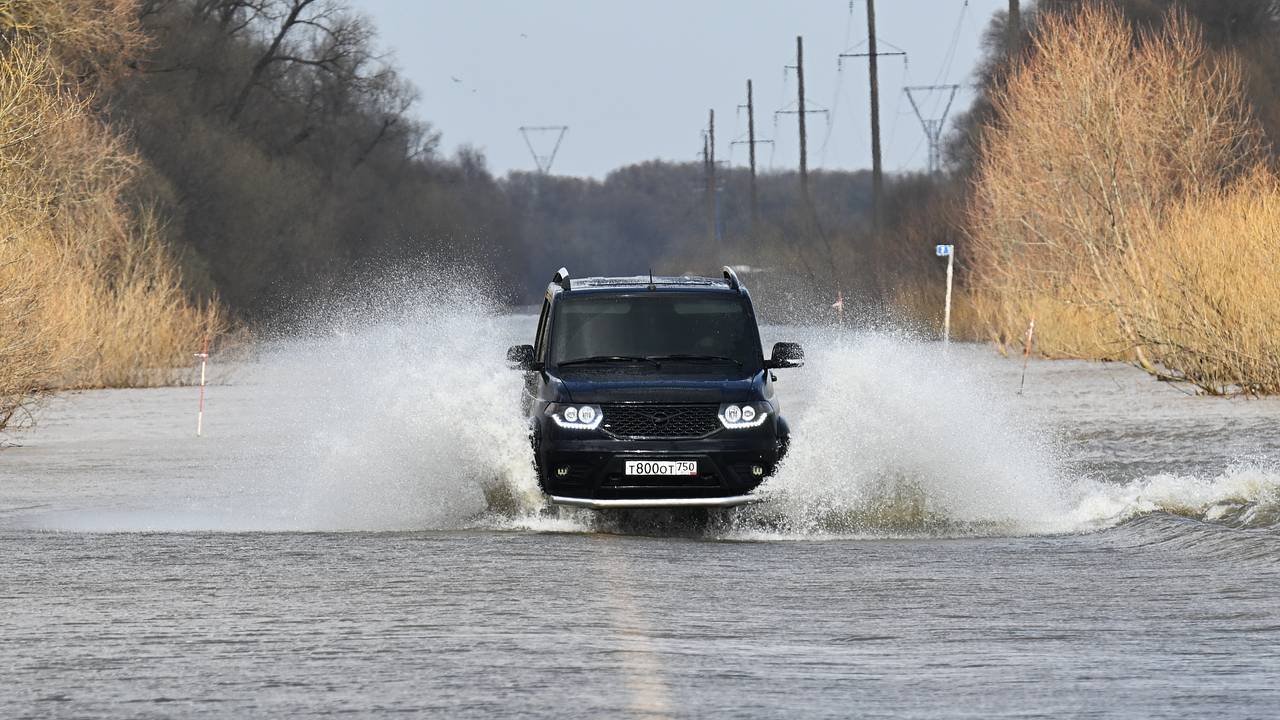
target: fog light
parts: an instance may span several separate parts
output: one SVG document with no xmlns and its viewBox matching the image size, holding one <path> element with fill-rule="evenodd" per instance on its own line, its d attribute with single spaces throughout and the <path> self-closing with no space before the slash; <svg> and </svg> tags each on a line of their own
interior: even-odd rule
<svg viewBox="0 0 1280 720">
<path fill-rule="evenodd" d="M 751 469 L 753 475 L 760 478 L 764 473 L 764 467 L 757 465 L 753 465 Z"/>
<path fill-rule="evenodd" d="M 567 466 L 557 467 L 556 472 L 557 476 L 562 477 L 567 476 L 569 472 L 570 468 Z"/>
</svg>

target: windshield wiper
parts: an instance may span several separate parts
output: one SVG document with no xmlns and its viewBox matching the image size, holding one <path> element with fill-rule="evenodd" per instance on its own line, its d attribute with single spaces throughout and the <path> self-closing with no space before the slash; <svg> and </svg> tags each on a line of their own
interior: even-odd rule
<svg viewBox="0 0 1280 720">
<path fill-rule="evenodd" d="M 558 362 L 557 366 L 561 367 L 574 365 L 600 363 L 619 362 L 649 362 L 660 367 L 660 363 L 656 359 L 640 356 L 604 355 L 585 357 Z"/>
<path fill-rule="evenodd" d="M 659 362 L 666 361 L 697 362 L 717 362 L 721 363 L 726 362 L 736 364 L 740 369 L 743 365 L 742 361 L 726 356 L 706 355 L 684 354 L 670 354 L 672 355 L 648 356 L 646 359 Z"/>
</svg>

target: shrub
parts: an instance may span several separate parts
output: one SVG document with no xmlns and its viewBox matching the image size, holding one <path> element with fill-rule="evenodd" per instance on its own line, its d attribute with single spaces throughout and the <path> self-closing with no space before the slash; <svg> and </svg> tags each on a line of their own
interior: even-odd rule
<svg viewBox="0 0 1280 720">
<path fill-rule="evenodd" d="M 1210 393 L 1280 394 L 1280 282 L 1276 282 L 1280 259 L 1280 241 L 1275 233 L 1280 226 L 1280 180 L 1271 171 L 1260 169 L 1225 190 L 1199 194 L 1172 208 L 1161 226 L 1139 236 L 1125 273 L 1138 280 L 1129 286 L 1130 296 L 1124 303 L 1136 336 L 1161 366 Z"/>
<path fill-rule="evenodd" d="M 1197 214 L 1236 203 L 1265 214 L 1266 182 L 1255 171 L 1266 152 L 1244 99 L 1240 70 L 1233 60 L 1209 55 L 1192 21 L 1176 13 L 1157 30 L 1136 32 L 1114 11 L 1090 4 L 1074 13 L 1044 17 L 1032 52 L 993 95 L 995 121 L 985 129 L 970 211 L 969 284 L 992 335 L 1005 342 L 1018 338 L 1034 315 L 1039 348 L 1051 355 L 1131 359 L 1155 375 L 1190 381 L 1209 391 L 1260 388 L 1257 366 L 1230 359 L 1220 346 L 1257 348 L 1235 334 L 1262 322 L 1256 314 L 1243 324 L 1226 319 L 1231 312 L 1251 313 L 1244 285 L 1225 291 L 1240 276 L 1210 255 L 1192 259 L 1187 253 L 1207 252 L 1204 242 L 1180 235 L 1195 228 Z M 1220 225 L 1219 252 L 1254 258 L 1272 252 L 1258 234 Z M 1246 229 L 1265 220 L 1261 215 L 1240 222 Z M 1160 304 L 1175 301 L 1182 304 L 1175 313 Z"/>
<path fill-rule="evenodd" d="M 124 201 L 139 161 L 90 110 L 79 79 L 67 75 L 50 40 L 27 29 L 11 3 L 0 5 L 0 21 L 8 32 L 0 36 L 0 241 L 0 353 L 0 428 L 31 417 L 29 410 L 52 388 L 150 384 L 167 381 L 173 368 L 186 364 L 201 335 L 222 333 L 226 320 L 216 302 L 196 303 L 184 291 L 174 259 L 159 235 L 159 224 L 145 212 L 139 212 Z"/>
</svg>

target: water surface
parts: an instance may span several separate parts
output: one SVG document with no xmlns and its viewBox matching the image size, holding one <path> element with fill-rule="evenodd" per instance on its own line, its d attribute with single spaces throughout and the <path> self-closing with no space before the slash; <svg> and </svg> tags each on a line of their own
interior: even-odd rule
<svg viewBox="0 0 1280 720">
<path fill-rule="evenodd" d="M 330 329 L 274 346 L 209 389 L 204 438 L 194 438 L 194 389 L 80 392 L 55 400 L 36 431 L 8 436 L 0 458 L 0 668 L 0 715 L 7 717 L 227 717 L 405 713 L 449 716 L 666 717 L 1273 717 L 1280 704 L 1280 430 L 1280 403 L 1194 398 L 1121 365 L 1032 362 L 1019 396 L 1021 365 L 979 347 L 942 347 L 897 336 L 769 327 L 765 339 L 806 342 L 809 367 L 780 374 L 780 396 L 797 435 L 792 456 L 768 487 L 770 503 L 698 523 L 682 515 L 549 513 L 539 507 L 520 421 L 508 408 L 519 381 L 501 367 L 501 350 L 529 330 L 530 319 L 428 309 L 383 325 Z"/>
</svg>

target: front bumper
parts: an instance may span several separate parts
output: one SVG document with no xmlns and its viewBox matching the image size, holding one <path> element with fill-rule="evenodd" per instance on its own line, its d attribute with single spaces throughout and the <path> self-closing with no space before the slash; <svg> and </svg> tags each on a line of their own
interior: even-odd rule
<svg viewBox="0 0 1280 720">
<path fill-rule="evenodd" d="M 702 439 L 656 440 L 626 440 L 599 436 L 580 437 L 548 427 L 537 444 L 537 467 L 541 488 L 555 504 L 595 508 L 730 507 L 758 501 L 752 492 L 773 473 L 781 457 L 781 445 L 772 426 L 748 431 L 724 431 Z M 694 476 L 629 476 L 624 472 L 627 460 L 695 460 L 698 464 L 698 474 Z"/>
<path fill-rule="evenodd" d="M 727 508 L 760 502 L 762 497 L 755 495 L 745 495 L 724 497 L 631 499 L 592 499 L 557 496 L 553 495 L 548 497 L 553 504 L 594 509 L 644 509 L 667 508 Z"/>
</svg>

